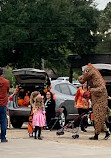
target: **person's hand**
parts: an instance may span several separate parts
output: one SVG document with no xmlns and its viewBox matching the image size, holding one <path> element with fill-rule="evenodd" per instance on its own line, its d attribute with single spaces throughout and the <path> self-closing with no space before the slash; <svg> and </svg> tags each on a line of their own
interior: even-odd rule
<svg viewBox="0 0 111 158">
<path fill-rule="evenodd" d="M 108 96 L 108 99 L 111 100 L 111 96 Z"/>
<path fill-rule="evenodd" d="M 81 100 L 84 102 L 87 100 L 84 98 Z"/>
</svg>

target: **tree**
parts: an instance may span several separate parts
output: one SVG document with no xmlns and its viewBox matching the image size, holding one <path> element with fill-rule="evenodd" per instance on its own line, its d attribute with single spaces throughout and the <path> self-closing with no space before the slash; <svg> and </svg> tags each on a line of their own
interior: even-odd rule
<svg viewBox="0 0 111 158">
<path fill-rule="evenodd" d="M 94 34 L 98 24 L 97 22 L 98 12 L 96 9 L 90 6 L 93 1 L 91 0 L 48 0 L 14 0 L 6 1 L 8 0 L 3 0 L 1 6 L 0 19 L 1 23 L 0 27 L 1 31 L 0 38 L 0 55 L 1 59 L 0 64 L 1 66 L 9 64 L 10 65 L 17 68 L 26 67 L 30 67 L 41 68 L 41 58 L 45 59 L 47 66 L 54 67 L 59 70 L 68 68 L 67 57 L 69 53 L 79 53 L 77 54 L 86 53 L 92 53 L 94 49 L 97 42 L 96 37 Z M 93 32 L 93 36 L 91 35 L 91 31 Z"/>
<path fill-rule="evenodd" d="M 111 2 L 109 2 L 104 10 L 100 12 L 102 13 L 100 14 L 99 23 L 98 32 L 100 39 L 98 45 L 96 47 L 96 52 L 99 53 L 111 53 Z"/>
<path fill-rule="evenodd" d="M 89 1 L 84 0 L 78 1 L 79 0 L 76 0 L 72 1 L 72 8 L 71 17 L 73 17 L 69 20 L 71 20 L 72 32 L 72 39 L 69 44 L 69 48 L 71 48 L 72 52 L 78 54 L 84 54 L 95 53 L 94 49 L 98 41 L 98 37 L 94 35 L 96 35 L 96 30 L 98 26 L 98 22 L 99 12 L 96 8 L 92 7 L 91 6 L 91 5 L 93 1 L 89 0 Z"/>
<path fill-rule="evenodd" d="M 3 76 L 7 79 L 9 80 L 11 88 L 12 87 L 16 86 L 15 85 L 16 80 L 15 79 L 14 74 L 12 72 L 12 68 L 11 67 L 8 67 L 4 68 L 4 71 Z"/>
<path fill-rule="evenodd" d="M 39 1 L 35 0 L 32 1 L 28 0 L 21 1 L 23 0 L 15 1 L 11 0 L 9 1 L 3 5 L 1 13 L 1 23 L 2 21 L 1 30 L 0 40 L 1 42 L 1 53 L 3 53 L 3 59 L 1 64 L 6 65 L 7 63 L 11 63 L 14 67 L 20 67 L 25 66 L 23 67 L 31 66 L 40 67 L 40 62 L 41 57 L 49 60 L 53 58 L 55 58 L 59 56 L 59 52 L 58 50 L 60 46 L 64 45 L 64 41 L 70 40 L 69 39 L 69 28 L 64 27 L 64 23 L 67 21 L 66 14 L 68 15 L 65 9 L 66 9 L 67 5 L 67 1 L 59 0 L 57 2 L 53 0 L 46 0 L 48 1 L 43 0 Z"/>
</svg>

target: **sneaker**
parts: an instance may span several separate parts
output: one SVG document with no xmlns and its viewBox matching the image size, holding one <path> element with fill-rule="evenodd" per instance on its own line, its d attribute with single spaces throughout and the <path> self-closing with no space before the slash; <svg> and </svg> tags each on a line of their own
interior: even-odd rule
<svg viewBox="0 0 111 158">
<path fill-rule="evenodd" d="M 60 131 L 56 132 L 56 135 L 60 136 L 58 135 L 64 135 L 64 131 Z"/>
<path fill-rule="evenodd" d="M 42 138 L 40 137 L 37 138 L 40 140 L 42 140 Z"/>
<path fill-rule="evenodd" d="M 29 133 L 29 137 L 33 137 L 33 134 L 31 133 Z"/>
<path fill-rule="evenodd" d="M 44 130 L 46 131 L 50 131 L 49 127 L 45 127 Z"/>
<path fill-rule="evenodd" d="M 91 137 L 88 139 L 93 140 L 98 140 L 98 137 L 97 139 L 94 135 L 94 137 Z"/>
<path fill-rule="evenodd" d="M 34 136 L 34 139 L 36 139 L 38 138 Z"/>
<path fill-rule="evenodd" d="M 110 137 L 110 133 L 107 133 L 105 137 L 104 136 L 104 140 L 106 140 Z"/>
<path fill-rule="evenodd" d="M 35 132 L 33 132 L 32 136 L 35 137 Z"/>
<path fill-rule="evenodd" d="M 76 135 L 72 135 L 73 140 L 74 139 L 78 139 L 79 137 L 79 135 L 77 133 Z"/>
<path fill-rule="evenodd" d="M 47 125 L 46 130 L 49 130 L 49 127 Z"/>
<path fill-rule="evenodd" d="M 83 129 L 85 130 L 81 130 L 81 132 L 87 132 L 87 130 Z"/>
<path fill-rule="evenodd" d="M 47 126 L 43 128 L 45 129 L 43 130 L 49 130 L 49 127 Z"/>
<path fill-rule="evenodd" d="M 8 140 L 6 138 L 5 140 L 1 140 L 1 142 L 8 142 Z"/>
</svg>

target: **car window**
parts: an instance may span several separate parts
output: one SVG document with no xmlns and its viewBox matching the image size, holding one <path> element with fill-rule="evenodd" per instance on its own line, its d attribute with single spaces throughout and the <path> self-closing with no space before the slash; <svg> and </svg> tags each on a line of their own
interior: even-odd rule
<svg viewBox="0 0 111 158">
<path fill-rule="evenodd" d="M 60 88 L 59 84 L 55 86 L 55 88 L 59 93 L 60 91 L 61 93 Z"/>
<path fill-rule="evenodd" d="M 77 90 L 76 88 L 69 84 L 70 85 L 68 85 L 72 95 L 74 96 L 76 94 Z"/>
<path fill-rule="evenodd" d="M 57 80 L 64 80 L 64 78 L 57 78 Z"/>
<path fill-rule="evenodd" d="M 61 93 L 65 94 L 70 95 L 70 91 L 67 84 L 60 84 L 60 87 Z"/>
</svg>

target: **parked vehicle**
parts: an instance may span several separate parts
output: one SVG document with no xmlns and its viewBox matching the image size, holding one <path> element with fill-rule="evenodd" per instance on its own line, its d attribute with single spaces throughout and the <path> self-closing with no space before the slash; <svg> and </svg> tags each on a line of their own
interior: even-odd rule
<svg viewBox="0 0 111 158">
<path fill-rule="evenodd" d="M 55 80 L 66 81 L 70 82 L 69 81 L 69 77 L 59 77 Z"/>
<path fill-rule="evenodd" d="M 72 82 L 75 87 L 79 88 L 81 85 L 78 80 L 73 80 Z M 65 81 L 69 82 L 69 77 L 59 77 L 55 80 Z"/>
<path fill-rule="evenodd" d="M 77 88 L 78 88 L 83 85 L 81 84 L 80 83 L 78 80 L 74 80 L 76 81 L 73 81 L 73 85 Z"/>
<path fill-rule="evenodd" d="M 13 71 L 13 73 L 16 79 L 18 87 L 24 89 L 24 92 L 30 91 L 30 92 L 43 89 L 48 86 L 50 85 L 50 81 L 48 76 L 46 72 L 43 70 L 36 69 L 30 68 L 24 68 L 22 69 L 18 69 Z M 20 107 L 18 104 L 18 98 L 20 94 L 19 92 L 16 94 L 14 94 L 9 97 L 9 101 L 8 106 L 10 118 L 11 123 L 14 128 L 21 128 L 21 127 L 24 122 L 28 122 L 30 112 L 31 108 L 29 107 Z"/>
</svg>

